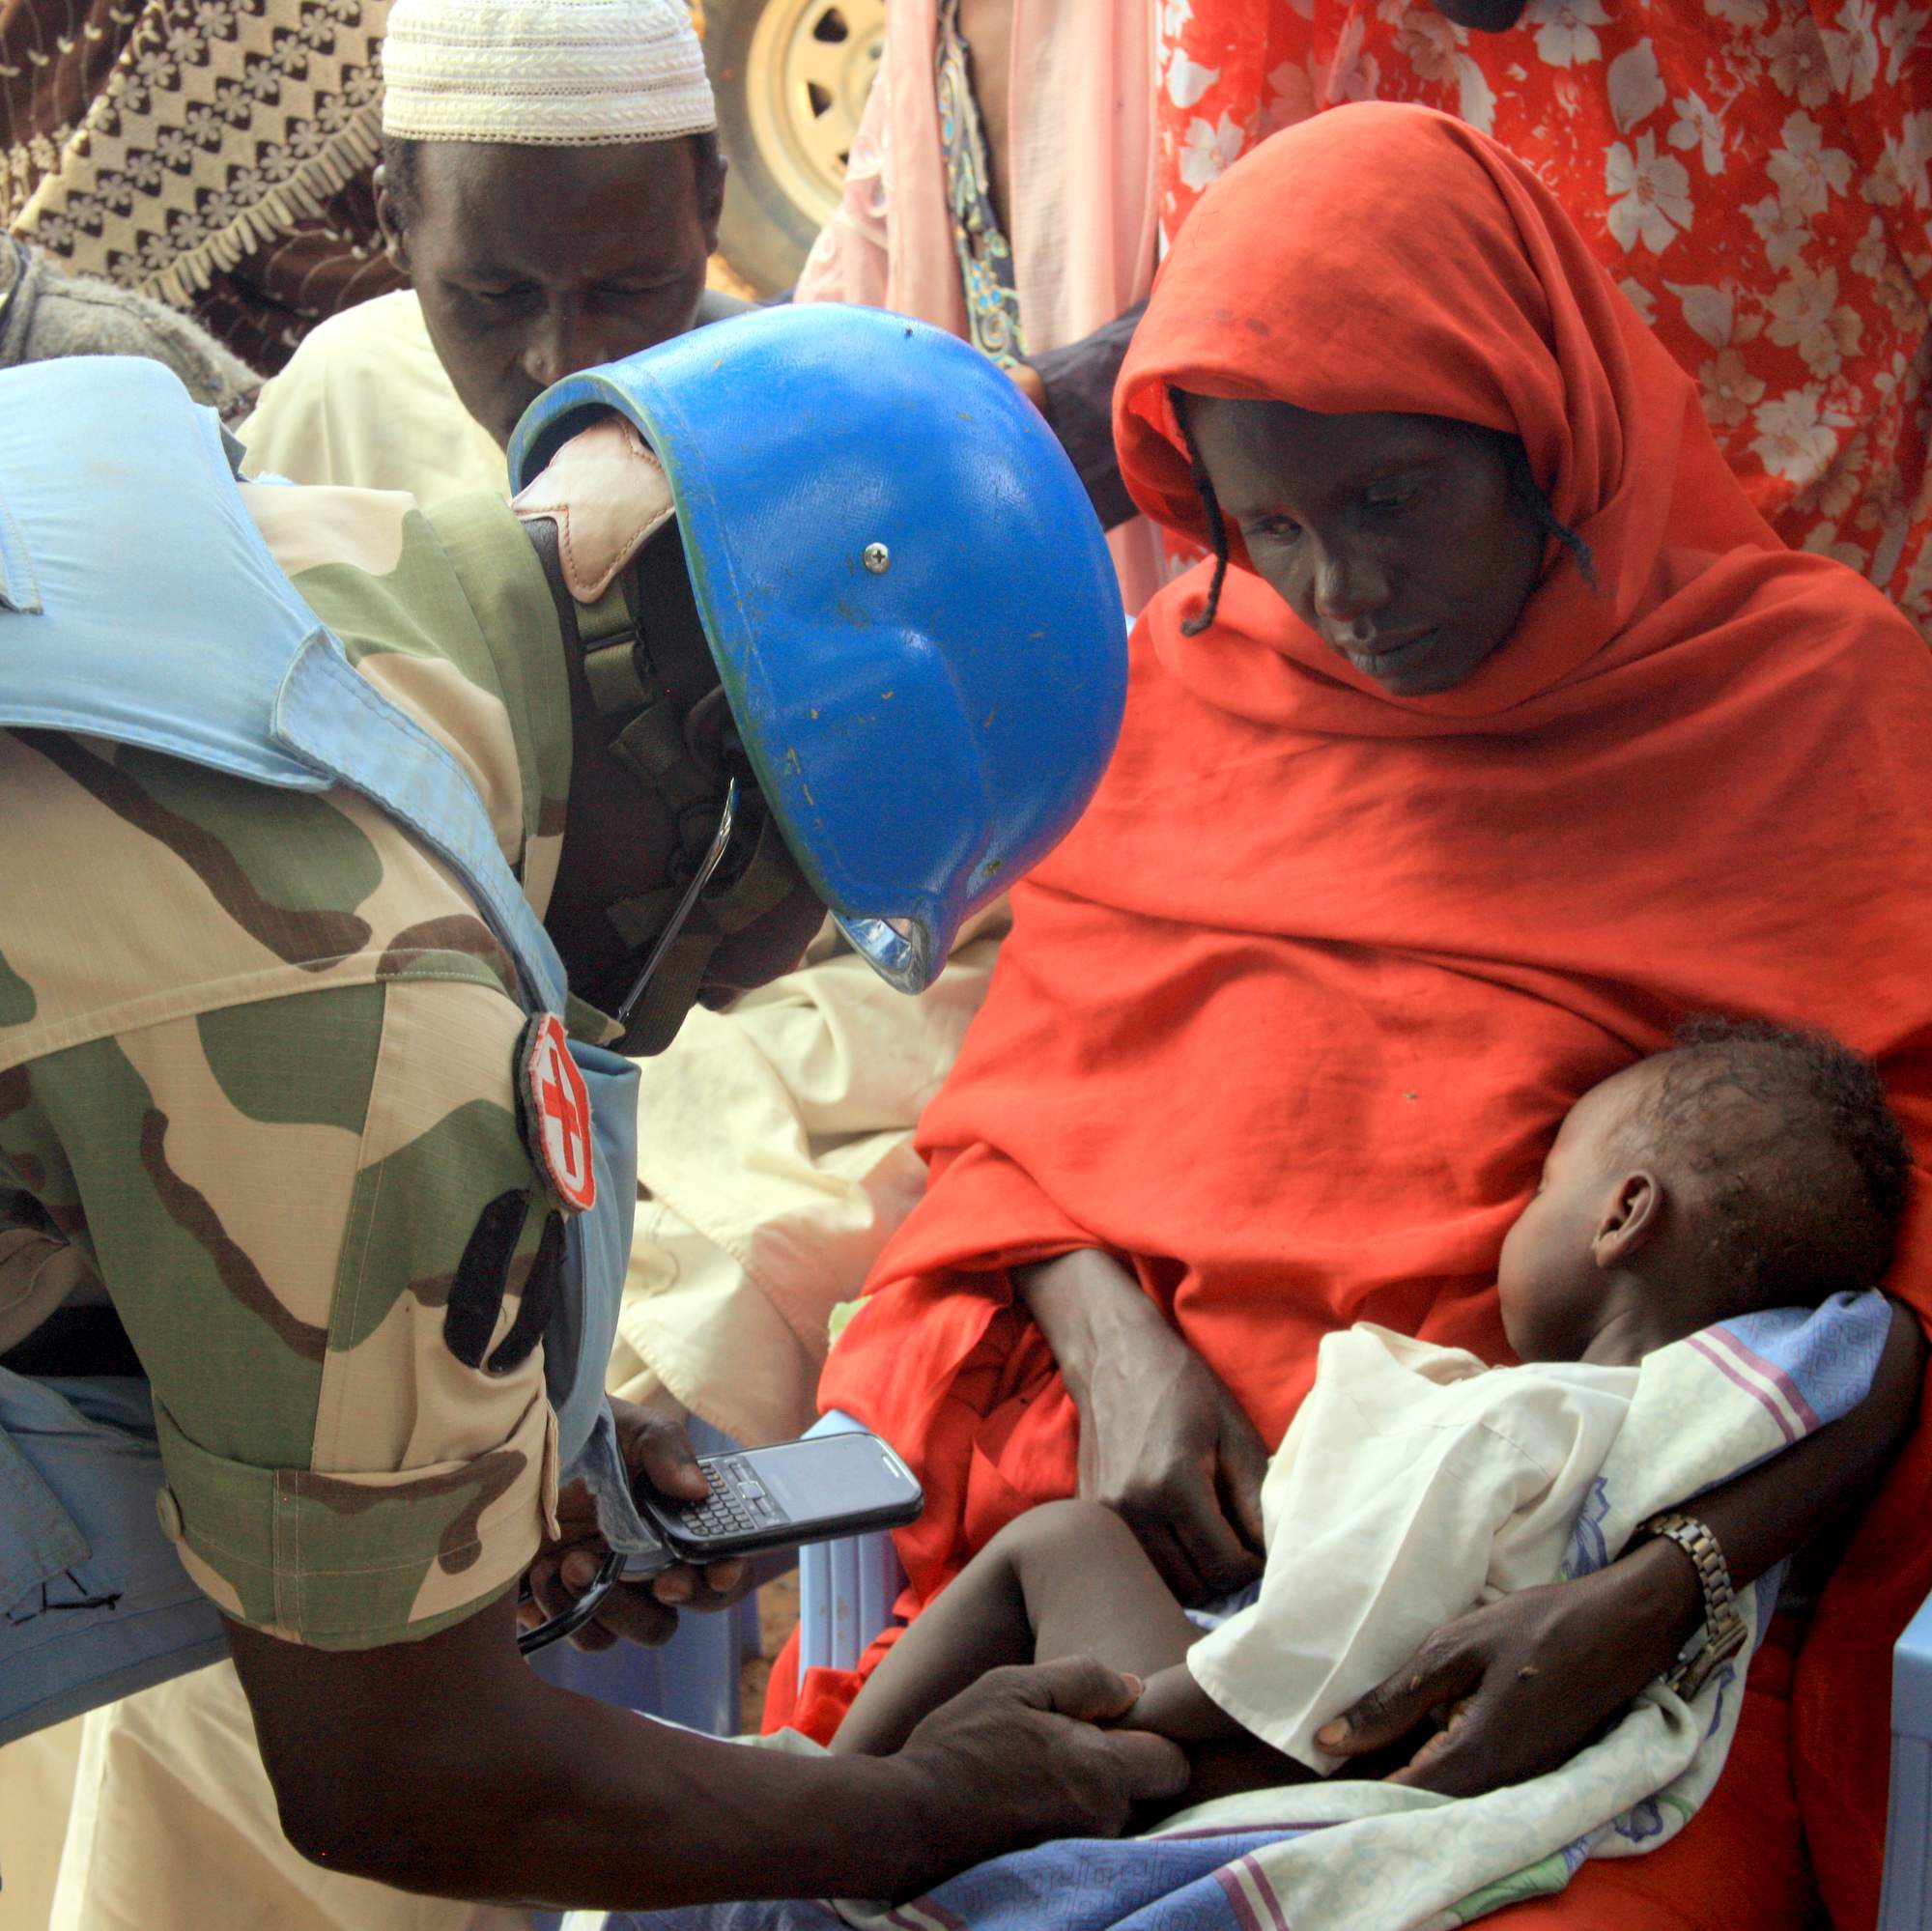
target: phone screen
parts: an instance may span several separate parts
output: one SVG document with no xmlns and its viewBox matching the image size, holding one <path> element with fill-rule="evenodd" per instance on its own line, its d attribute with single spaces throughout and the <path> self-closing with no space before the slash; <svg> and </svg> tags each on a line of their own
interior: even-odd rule
<svg viewBox="0 0 1932 1931">
<path fill-rule="evenodd" d="M 908 1475 L 883 1442 L 868 1434 L 839 1434 L 752 1452 L 745 1458 L 775 1502 L 791 1521 L 802 1522 L 830 1516 L 857 1515 L 903 1506 L 913 1486 Z"/>
</svg>

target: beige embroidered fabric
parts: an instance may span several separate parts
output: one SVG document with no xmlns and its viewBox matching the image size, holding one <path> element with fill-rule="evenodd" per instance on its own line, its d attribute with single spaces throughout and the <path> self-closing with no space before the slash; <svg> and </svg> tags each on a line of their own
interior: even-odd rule
<svg viewBox="0 0 1932 1931">
<path fill-rule="evenodd" d="M 0 219 L 65 268 L 137 288 L 182 309 L 220 298 L 206 321 L 247 359 L 271 368 L 294 343 L 302 322 L 396 284 L 377 251 L 366 180 L 377 158 L 380 114 L 379 56 L 388 0 L 148 0 L 129 9 L 114 0 L 0 0 Z M 256 270 L 240 288 L 226 281 L 245 265 Z"/>
</svg>

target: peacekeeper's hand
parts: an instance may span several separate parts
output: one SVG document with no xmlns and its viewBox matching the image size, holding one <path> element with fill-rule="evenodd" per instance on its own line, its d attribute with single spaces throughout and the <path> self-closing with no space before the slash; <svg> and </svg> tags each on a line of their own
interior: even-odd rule
<svg viewBox="0 0 1932 1931">
<path fill-rule="evenodd" d="M 1015 1271 L 1018 1290 L 1048 1341 L 1080 1415 L 1079 1494 L 1112 1508 L 1126 1522 L 1170 1588 L 1182 1603 L 1196 1604 L 1242 1586 L 1261 1574 L 1264 1547 L 1260 1493 L 1268 1457 L 1259 1434 L 1219 1377 L 1185 1344 L 1120 1262 L 1094 1249 Z"/>
<path fill-rule="evenodd" d="M 910 1802 L 921 1855 L 901 1895 L 915 1895 L 955 1872 L 980 1860 L 1057 1836 L 1114 1836 L 1127 1824 L 1134 1804 L 1177 1797 L 1188 1783 L 1188 1762 L 1179 1746 L 1145 1731 L 1096 1728 L 1127 1714 L 1144 1686 L 1086 1655 L 1037 1665 L 997 1667 L 923 1719 L 890 1763 L 914 1778 Z"/>
<path fill-rule="evenodd" d="M 620 1638 L 650 1646 L 662 1644 L 674 1633 L 679 1609 L 711 1611 L 731 1607 L 754 1585 L 749 1563 L 732 1559 L 696 1568 L 679 1565 L 636 1583 L 620 1583 L 608 1594 L 594 1618 L 569 1639 L 586 1652 L 605 1649 Z M 525 1628 L 566 1610 L 594 1579 L 606 1553 L 589 1493 L 580 1482 L 561 1489 L 558 1499 L 559 1540 L 545 1545 L 527 1571 L 531 1599 L 519 1612 Z M 700 1501 L 708 1490 L 683 1424 L 649 1409 L 612 1398 L 611 1403 L 625 1466 L 635 1482 L 640 1477 L 668 1495 Z"/>
<path fill-rule="evenodd" d="M 1346 1757 L 1358 1758 L 1427 1733 L 1388 1780 L 1458 1797 L 1477 1795 L 1557 1769 L 1598 1735 L 1648 1683 L 1670 1667 L 1702 1608 L 1692 1568 L 1672 1544 L 1653 1542 L 1586 1577 L 1522 1590 L 1442 1625 L 1401 1669 L 1317 1734 L 1318 1744 Z"/>
</svg>

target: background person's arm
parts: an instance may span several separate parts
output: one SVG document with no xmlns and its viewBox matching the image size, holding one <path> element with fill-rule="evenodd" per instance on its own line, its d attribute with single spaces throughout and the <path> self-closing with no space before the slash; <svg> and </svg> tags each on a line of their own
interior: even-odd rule
<svg viewBox="0 0 1932 1931">
<path fill-rule="evenodd" d="M 1041 1329 L 1080 1416 L 1079 1493 L 1113 1508 L 1128 1525 L 1178 1598 L 1193 1603 L 1242 1585 L 1260 1574 L 1263 1541 L 1260 1494 L 1268 1454 L 1258 1433 L 1225 1385 L 1177 1333 L 1126 1268 L 1107 1254 L 1088 1248 L 1012 1271 L 1016 1293 Z"/>
<path fill-rule="evenodd" d="M 1033 354 L 1009 372 L 1024 393 L 1041 410 L 1080 476 L 1102 526 L 1111 530 L 1139 513 L 1122 479 L 1112 430 L 1112 394 L 1130 341 L 1146 304 L 1144 300 L 1076 343 Z"/>
<path fill-rule="evenodd" d="M 1321 1745 L 1350 1757 L 1367 1755 L 1410 1737 L 1436 1707 L 1451 1706 L 1450 1723 L 1421 1743 L 1395 1779 L 1451 1795 L 1474 1795 L 1537 1775 L 1564 1762 L 1648 1683 L 1668 1669 L 1703 1621 L 1702 1594 L 1690 1558 L 1673 1543 L 1654 1538 L 1590 1576 L 1518 1593 L 1444 1626 L 1400 1669 L 1320 1735 Z M 1692 1508 L 1720 1541 L 1734 1584 L 1741 1588 L 1863 1505 L 1913 1427 L 1927 1348 L 1915 1316 L 1897 1307 L 1870 1394 L 1850 1413 L 1729 1484 L 1698 1497 Z"/>
<path fill-rule="evenodd" d="M 547 1686 L 516 1655 L 512 1604 L 505 1596 L 449 1629 L 418 1641 L 357 1651 L 318 1650 L 231 1624 L 230 1639 L 284 1825 L 293 1845 L 315 1862 L 414 1891 L 452 1897 L 611 1909 L 645 1909 L 737 1897 L 912 1894 L 974 1860 L 1053 1836 L 1116 1832 L 1134 1802 L 1175 1793 L 1187 1774 L 1179 1750 L 1139 1731 L 1101 1731 L 1087 1720 L 1120 1717 L 1133 1701 L 1134 1685 L 1089 1658 L 995 1672 L 924 1720 L 896 1757 L 809 1758 L 705 1739 Z"/>
</svg>

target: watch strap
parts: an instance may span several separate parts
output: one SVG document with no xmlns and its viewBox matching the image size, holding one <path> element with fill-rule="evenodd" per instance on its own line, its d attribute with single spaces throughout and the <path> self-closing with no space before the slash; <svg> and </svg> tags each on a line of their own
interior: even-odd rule
<svg viewBox="0 0 1932 1931">
<path fill-rule="evenodd" d="M 1703 1593 L 1704 1620 L 1701 1630 L 1664 1677 L 1665 1686 L 1687 1701 L 1691 1700 L 1719 1666 L 1744 1650 L 1749 1633 L 1738 1604 L 1720 1544 L 1706 1522 L 1681 1512 L 1669 1511 L 1652 1518 L 1643 1525 L 1646 1534 L 1672 1541 L 1691 1559 Z"/>
</svg>

